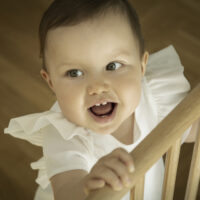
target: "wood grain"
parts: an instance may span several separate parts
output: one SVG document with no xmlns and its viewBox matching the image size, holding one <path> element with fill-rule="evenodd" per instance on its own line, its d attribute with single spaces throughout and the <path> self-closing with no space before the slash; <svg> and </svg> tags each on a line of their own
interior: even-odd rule
<svg viewBox="0 0 200 200">
<path fill-rule="evenodd" d="M 179 138 L 168 151 L 166 155 L 165 168 L 165 173 L 163 187 L 162 196 L 162 200 L 173 200 L 174 195 L 174 191 L 176 178 L 178 164 L 180 152 L 181 144 L 181 139 Z"/>
</svg>

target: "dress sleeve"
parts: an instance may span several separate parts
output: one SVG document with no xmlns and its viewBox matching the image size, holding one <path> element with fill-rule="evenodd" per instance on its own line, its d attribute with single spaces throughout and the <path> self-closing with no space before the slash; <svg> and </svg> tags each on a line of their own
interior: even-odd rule
<svg viewBox="0 0 200 200">
<path fill-rule="evenodd" d="M 43 136 L 41 130 L 49 124 L 49 122 L 48 118 L 51 118 L 53 113 L 50 111 L 46 111 L 44 112 L 31 114 L 25 115 L 18 117 L 10 119 L 10 121 L 8 127 L 4 129 L 4 133 L 7 134 L 9 134 L 14 137 L 25 140 L 37 146 L 42 146 Z"/>
<path fill-rule="evenodd" d="M 90 169 L 93 163 L 93 145 L 92 138 L 87 129 L 77 126 L 66 119 L 59 111 L 57 101 L 52 108 L 48 111 L 40 113 L 36 113 L 14 118 L 10 120 L 8 127 L 4 129 L 4 133 L 9 134 L 17 138 L 23 139 L 35 145 L 42 147 L 43 151 L 43 155 L 40 159 L 36 161 L 31 163 L 31 168 L 39 171 L 36 179 L 36 183 L 38 183 L 44 190 L 50 183 L 50 178 L 55 174 L 70 170 L 77 169 L 82 169 L 89 172 Z"/>
<path fill-rule="evenodd" d="M 80 134 L 76 134 L 72 137 L 68 139 L 63 139 L 63 138 L 57 131 L 54 127 L 53 127 L 48 126 L 45 130 L 44 137 L 43 150 L 43 154 L 45 158 L 47 173 L 49 179 L 56 174 L 66 171 L 70 170 L 81 169 L 86 171 L 89 172 L 91 167 L 93 163 L 93 148 L 92 137 L 91 139 L 89 135 L 86 137 L 85 136 Z"/>
<path fill-rule="evenodd" d="M 31 163 L 32 169 L 38 170 L 38 176 L 36 181 L 44 190 L 50 183 L 50 178 L 59 173 L 71 170 L 81 169 L 89 172 L 94 163 L 93 156 L 93 147 L 92 142 L 89 142 L 89 138 L 84 138 L 86 137 L 78 134 L 74 134 L 73 136 L 68 139 L 63 139 L 63 138 L 55 127 L 51 125 L 49 125 L 42 130 L 43 134 L 43 157 L 38 160 L 38 161 Z"/>
<path fill-rule="evenodd" d="M 180 59 L 176 51 L 172 45 L 171 45 L 166 48 L 160 51 L 150 55 L 145 76 L 149 90 L 154 100 L 156 109 L 157 111 L 157 115 L 158 123 L 164 119 L 187 95 L 191 89 L 190 84 L 184 75 L 184 68 L 181 63 Z M 190 130 L 191 130 L 191 126 L 183 133 L 182 142 L 183 143 L 189 134 Z"/>
</svg>

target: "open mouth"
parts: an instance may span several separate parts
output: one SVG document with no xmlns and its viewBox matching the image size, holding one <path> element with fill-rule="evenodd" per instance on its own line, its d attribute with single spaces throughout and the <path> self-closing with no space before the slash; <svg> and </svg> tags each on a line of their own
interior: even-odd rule
<svg viewBox="0 0 200 200">
<path fill-rule="evenodd" d="M 106 106 L 107 108 L 107 112 L 106 110 L 105 108 L 104 110 L 105 106 L 100 106 L 98 107 L 101 109 L 98 110 L 102 109 L 102 111 L 100 111 L 100 113 L 95 112 L 95 109 L 92 108 L 96 106 L 91 107 L 90 110 L 94 115 L 98 116 L 102 116 L 103 118 L 104 114 L 106 116 L 111 115 L 115 107 L 116 103 L 109 102 L 111 103 L 109 103 L 110 105 Z M 102 108 L 100 108 L 100 107 L 104 107 Z M 110 108 L 107 107 L 109 106 Z"/>
<path fill-rule="evenodd" d="M 111 102 L 107 103 L 107 105 L 95 106 L 94 106 L 88 109 L 89 112 L 93 119 L 98 122 L 103 123 L 111 121 L 115 116 L 117 107 L 119 105 L 116 103 Z"/>
</svg>

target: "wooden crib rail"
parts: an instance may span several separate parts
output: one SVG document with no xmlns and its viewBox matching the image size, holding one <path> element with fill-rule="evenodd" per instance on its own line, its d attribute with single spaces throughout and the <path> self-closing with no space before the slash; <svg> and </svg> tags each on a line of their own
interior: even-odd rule
<svg viewBox="0 0 200 200">
<path fill-rule="evenodd" d="M 138 183 L 145 174 L 159 158 L 160 158 L 178 141 L 186 130 L 200 117 L 200 83 L 176 106 L 176 108 L 169 113 L 151 132 L 130 154 L 131 154 L 134 160 L 135 166 L 135 171 L 131 175 L 131 184 L 130 188 L 124 188 L 120 191 L 114 191 L 111 187 L 107 186 L 92 192 L 89 195 L 85 200 L 119 200 L 132 188 Z"/>
<path fill-rule="evenodd" d="M 190 168 L 189 176 L 187 184 L 186 192 L 185 196 L 185 200 L 195 200 L 197 195 L 199 182 L 200 178 L 200 130 L 199 123 L 197 129 L 198 131 L 198 135 L 196 136 L 196 140 L 193 151 L 192 160 Z"/>
</svg>

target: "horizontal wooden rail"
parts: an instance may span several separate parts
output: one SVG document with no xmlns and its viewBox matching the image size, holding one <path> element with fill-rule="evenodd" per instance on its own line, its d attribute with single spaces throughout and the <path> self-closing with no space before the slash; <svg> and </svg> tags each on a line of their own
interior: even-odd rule
<svg viewBox="0 0 200 200">
<path fill-rule="evenodd" d="M 120 191 L 114 191 L 110 186 L 106 186 L 100 189 L 93 191 L 89 195 L 85 200 L 120 200 L 145 174 L 162 155 L 169 150 L 169 149 L 183 134 L 200 116 L 200 83 L 176 106 L 176 108 L 169 113 L 151 132 L 130 154 L 131 154 L 134 160 L 135 167 L 135 171 L 130 175 L 131 179 L 131 186 L 128 188 L 124 188 Z"/>
</svg>

